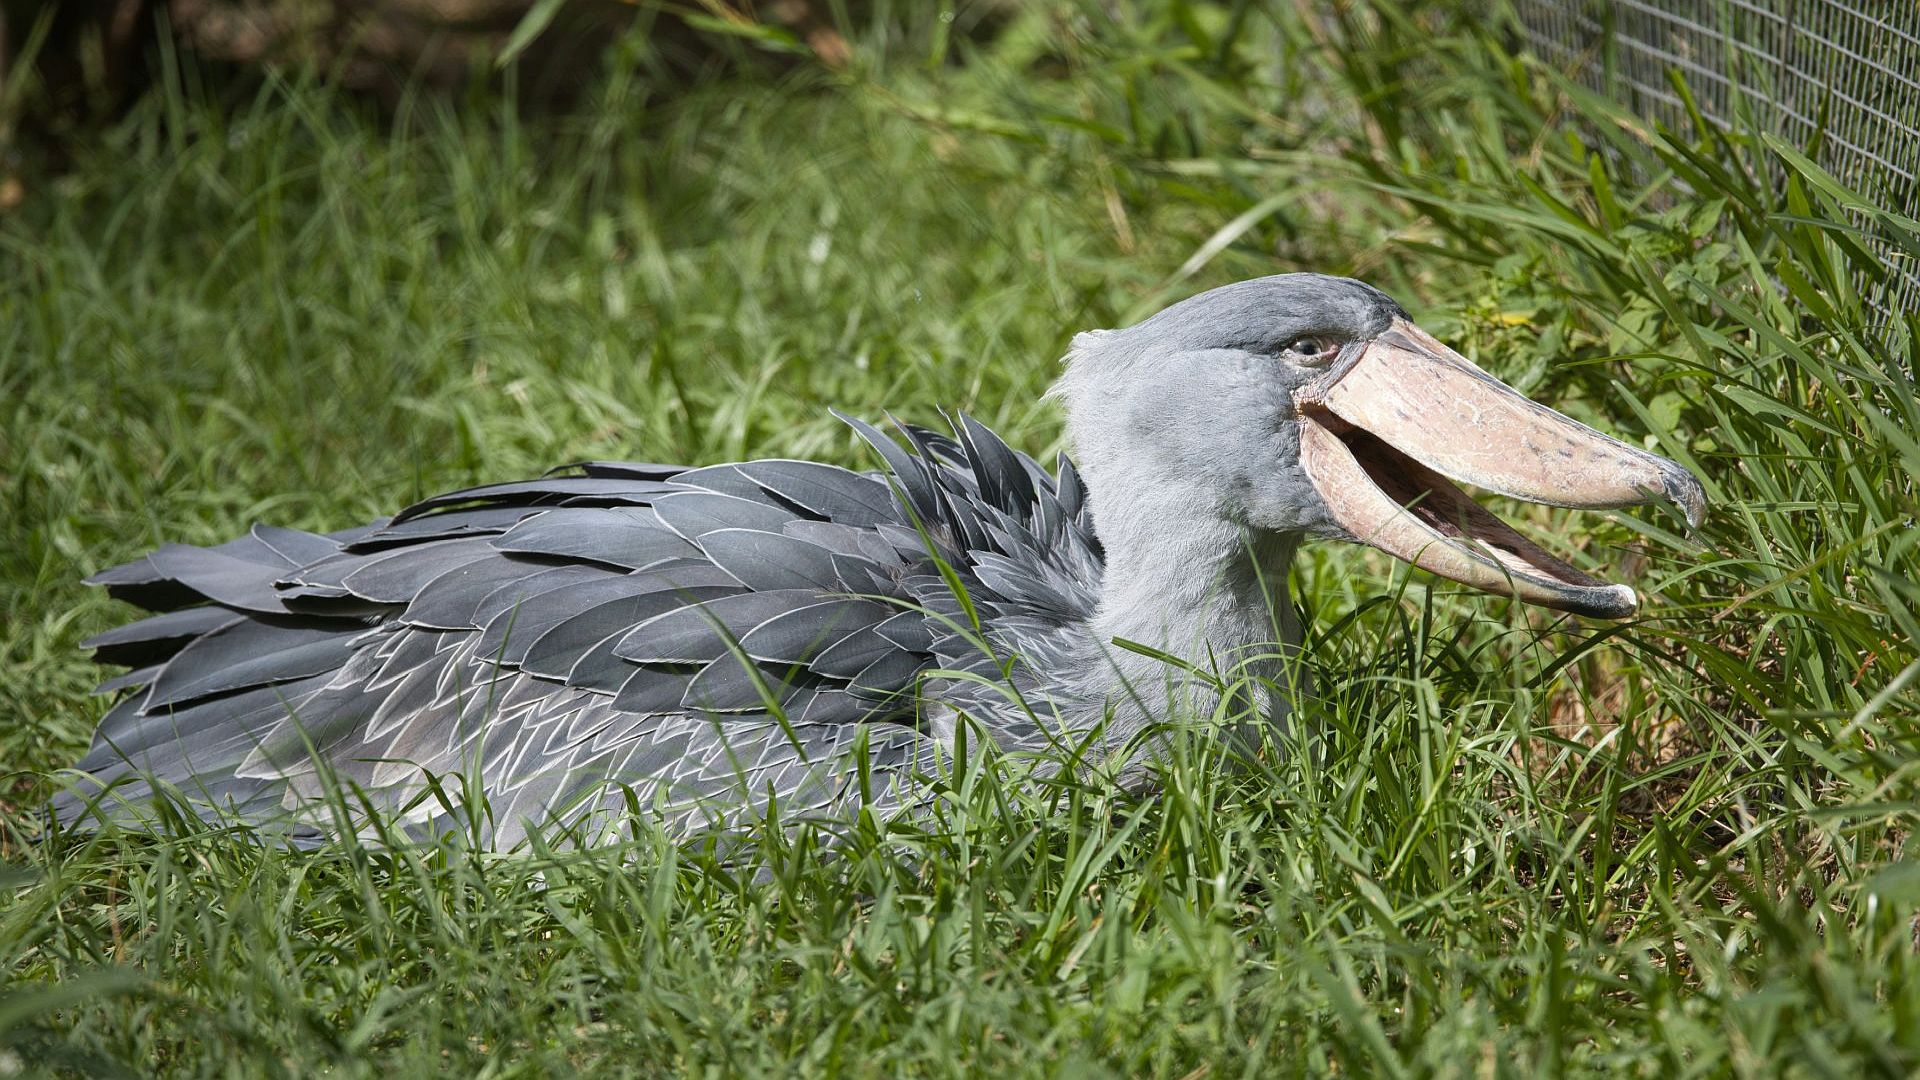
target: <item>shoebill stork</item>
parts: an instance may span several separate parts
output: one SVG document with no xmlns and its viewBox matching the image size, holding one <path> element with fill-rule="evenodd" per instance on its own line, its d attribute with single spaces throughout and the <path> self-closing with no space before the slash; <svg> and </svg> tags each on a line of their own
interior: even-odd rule
<svg viewBox="0 0 1920 1080">
<path fill-rule="evenodd" d="M 329 828 L 312 802 L 333 781 L 418 830 L 455 827 L 425 790 L 431 776 L 477 778 L 488 843 L 510 848 L 537 826 L 610 820 L 635 801 L 685 836 L 779 807 L 787 820 L 898 810 L 924 798 L 923 778 L 961 723 L 1012 749 L 1067 742 L 1122 761 L 1178 701 L 1206 712 L 1211 686 L 1137 646 L 1208 668 L 1239 667 L 1285 688 L 1284 657 L 1300 631 L 1283 590 L 1290 558 L 1308 538 L 1365 543 L 1445 579 L 1578 615 L 1618 620 L 1636 611 L 1636 593 L 1568 566 L 1481 508 L 1453 482 L 1555 507 L 1610 508 L 1666 500 L 1698 524 L 1704 489 L 1686 470 L 1529 401 L 1414 325 L 1389 296 L 1355 280 L 1296 273 L 1241 282 L 1190 297 L 1129 328 L 1076 335 L 1057 389 L 1077 458 L 1047 470 L 965 416 L 948 435 L 905 425 L 903 442 L 846 417 L 885 467 L 868 472 L 781 458 L 701 467 L 588 461 L 536 479 L 439 494 L 375 523 L 324 535 L 265 525 L 215 548 L 169 545 L 89 580 L 153 614 L 88 641 L 100 661 L 132 668 L 101 687 L 118 694 L 57 813 L 69 820 L 135 811 L 163 788 L 201 813 Z M 1289 708 L 1283 688 L 1264 711 L 1277 719 Z"/>
</svg>

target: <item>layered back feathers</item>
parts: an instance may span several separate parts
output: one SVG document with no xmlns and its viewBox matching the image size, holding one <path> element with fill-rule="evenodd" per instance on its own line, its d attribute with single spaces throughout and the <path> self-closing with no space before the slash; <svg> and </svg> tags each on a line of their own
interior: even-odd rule
<svg viewBox="0 0 1920 1080">
<path fill-rule="evenodd" d="M 884 471 L 864 474 L 808 461 L 766 460 L 698 468 L 615 462 L 582 462 L 536 480 L 478 487 L 425 499 L 387 520 L 326 536 L 265 525 L 216 548 L 171 545 L 89 579 L 153 615 L 89 640 L 97 659 L 132 669 L 101 686 L 119 696 L 79 768 L 89 779 L 56 803 L 62 818 L 137 810 L 161 784 L 199 810 L 261 821 L 302 810 L 336 778 L 417 828 L 478 827 L 497 846 L 517 844 L 530 825 L 581 820 L 640 801 L 683 832 L 736 822 L 777 802 L 788 815 L 842 817 L 867 804 L 892 809 L 923 797 L 915 777 L 960 712 L 1011 747 L 1041 743 L 1061 700 L 1083 696 L 1103 560 L 1078 475 L 1064 456 L 1051 474 L 964 415 L 948 436 L 904 425 L 905 448 L 862 421 L 847 420 L 884 460 Z M 427 791 L 432 775 L 476 779 L 490 810 L 485 822 L 456 823 Z"/>
</svg>

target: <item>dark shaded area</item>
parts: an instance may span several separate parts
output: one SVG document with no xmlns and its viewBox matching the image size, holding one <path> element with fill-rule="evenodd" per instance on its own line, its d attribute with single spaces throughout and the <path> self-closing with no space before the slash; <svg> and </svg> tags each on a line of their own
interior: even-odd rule
<svg viewBox="0 0 1920 1080">
<path fill-rule="evenodd" d="M 66 166 L 73 141 L 128 109 L 176 57 L 212 85 L 247 87 L 269 72 L 313 71 L 331 83 L 391 105 L 410 86 L 447 91 L 493 76 L 495 58 L 533 6 L 533 0 L 104 0 L 98 3 L 45 4 L 37 0 L 0 0 L 0 145 L 8 174 L 38 165 L 58 172 Z M 529 100 L 564 101 L 587 83 L 608 43 L 654 18 L 616 0 L 567 0 L 523 53 Z"/>
<path fill-rule="evenodd" d="M 535 0 L 102 0 L 96 3 L 45 4 L 42 0 L 0 0 L 0 152 L 6 174 L 18 174 L 29 160 L 60 170 L 71 140 L 123 113 L 175 58 L 215 85 L 251 87 L 266 73 L 308 73 L 390 108 L 407 92 L 461 92 L 483 84 L 535 107 L 564 107 L 592 85 L 611 46 L 628 46 L 654 82 L 669 85 L 744 66 L 777 70 L 807 61 L 842 68 L 853 56 L 845 29 L 871 21 L 871 4 L 800 0 L 708 5 L 711 10 L 641 0 L 564 0 L 550 7 Z M 510 77 L 498 61 L 510 54 L 514 61 Z M 2 191 L 0 204 L 18 200 Z"/>
</svg>

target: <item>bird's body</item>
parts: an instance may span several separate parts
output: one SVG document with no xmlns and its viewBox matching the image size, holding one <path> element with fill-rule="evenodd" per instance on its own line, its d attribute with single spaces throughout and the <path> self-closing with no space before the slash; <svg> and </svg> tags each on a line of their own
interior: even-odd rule
<svg viewBox="0 0 1920 1080">
<path fill-rule="evenodd" d="M 961 725 L 1011 750 L 1065 746 L 1078 760 L 1122 758 L 1183 699 L 1203 714 L 1216 702 L 1208 668 L 1273 688 L 1268 717 L 1288 707 L 1285 655 L 1299 636 L 1283 586 L 1293 549 L 1308 535 L 1362 540 L 1469 584 L 1579 611 L 1617 616 L 1632 593 L 1584 576 L 1504 529 L 1432 470 L 1512 493 L 1541 478 L 1428 432 L 1391 385 L 1351 390 L 1431 354 L 1435 381 L 1470 408 L 1475 432 L 1514 427 L 1532 453 L 1613 472 L 1541 494 L 1560 505 L 1621 505 L 1661 494 L 1695 511 L 1699 487 L 1675 467 L 1531 405 L 1410 327 L 1393 302 L 1359 282 L 1292 274 L 1205 293 L 1128 330 L 1078 337 L 1061 390 L 1086 477 L 1064 457 L 1049 471 L 964 417 L 949 436 L 903 426 L 906 445 L 852 420 L 885 467 L 867 474 L 811 462 L 769 460 L 696 468 L 602 462 L 426 500 L 385 521 L 330 536 L 264 526 L 215 549 L 170 545 L 94 579 L 155 614 L 90 641 L 100 659 L 134 668 L 106 686 L 125 694 L 100 724 L 79 785 L 56 808 L 65 819 L 145 805 L 159 784 L 202 812 L 313 823 L 317 797 L 341 783 L 349 800 L 421 828 L 468 827 L 509 848 L 536 826 L 569 823 L 581 837 L 635 805 L 688 834 L 778 808 L 789 821 L 912 806 Z M 486 797 L 483 820 L 460 821 L 461 790 Z"/>
<path fill-rule="evenodd" d="M 494 843 L 516 843 L 528 824 L 623 809 L 631 798 L 689 826 L 760 811 L 771 792 L 795 815 L 842 814 L 872 800 L 885 809 L 909 797 L 901 772 L 932 767 L 931 749 L 961 711 L 1013 746 L 1045 746 L 1058 722 L 1091 723 L 1095 688 L 1072 685 L 1101 585 L 1101 554 L 1071 462 L 1049 472 L 964 418 L 954 439 L 909 427 L 912 453 L 862 423 L 859 429 L 888 453 L 889 470 L 864 474 L 807 461 L 765 460 L 695 469 L 620 463 L 586 463 L 537 480 L 484 487 L 428 499 L 387 521 L 331 536 L 264 527 L 216 549 L 171 546 L 96 578 L 119 596 L 154 608 L 199 602 L 104 634 L 90 643 L 103 659 L 139 666 L 119 683 L 136 688 L 105 719 L 83 768 L 102 781 L 139 776 L 119 797 L 144 797 L 149 777 L 255 816 L 321 793 L 320 762 L 389 809 L 434 821 L 444 808 L 420 797 L 430 776 L 476 776 L 488 797 Z"/>
</svg>

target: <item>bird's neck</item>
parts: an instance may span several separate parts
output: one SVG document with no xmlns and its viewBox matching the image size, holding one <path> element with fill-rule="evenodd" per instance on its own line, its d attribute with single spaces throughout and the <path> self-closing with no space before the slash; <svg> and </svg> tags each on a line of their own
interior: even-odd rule
<svg viewBox="0 0 1920 1080">
<path fill-rule="evenodd" d="M 1274 707 L 1285 709 L 1286 685 L 1283 659 L 1300 641 L 1300 628 L 1287 591 L 1288 570 L 1300 540 L 1299 535 L 1256 532 L 1188 504 L 1185 492 L 1170 492 L 1165 499 L 1137 490 L 1117 492 L 1094 503 L 1094 519 L 1106 553 L 1103 592 L 1092 630 L 1109 655 L 1110 700 L 1132 699 L 1150 715 L 1163 715 L 1169 690 L 1195 691 L 1194 679 L 1181 676 L 1180 667 L 1114 643 L 1120 640 L 1163 653 L 1228 682 L 1251 677 L 1282 689 Z"/>
</svg>

